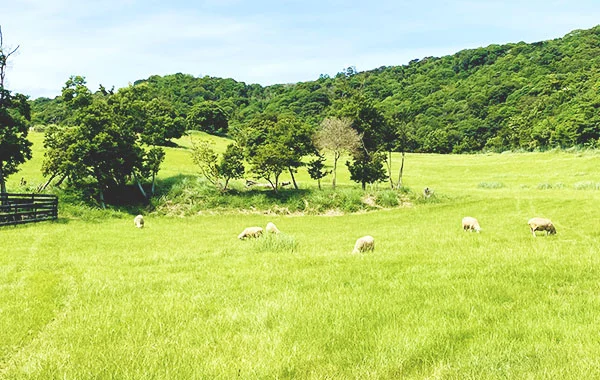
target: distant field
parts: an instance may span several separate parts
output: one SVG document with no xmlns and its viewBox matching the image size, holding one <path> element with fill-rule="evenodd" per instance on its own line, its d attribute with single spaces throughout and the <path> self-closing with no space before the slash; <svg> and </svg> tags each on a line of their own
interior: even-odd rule
<svg viewBox="0 0 600 380">
<path fill-rule="evenodd" d="M 542 378 L 579 379 L 600 377 L 600 229 L 598 210 L 600 199 L 600 155 L 596 152 L 550 152 L 542 153 L 449 156 L 408 154 L 404 183 L 419 192 L 426 185 L 434 189 L 440 202 L 393 210 L 338 216 L 206 215 L 187 218 L 147 217 L 145 230 L 134 229 L 131 215 L 85 210 L 82 218 L 63 218 L 59 222 L 0 228 L 3 245 L 0 256 L 0 378 L 14 379 L 85 378 L 473 378 Z M 195 173 L 185 148 L 169 148 L 161 177 Z M 285 233 L 277 240 L 239 241 L 236 236 L 245 226 L 264 225 L 271 220 Z M 557 235 L 532 237 L 525 222 L 533 216 L 549 217 L 556 223 Z M 36 155 L 11 182 L 23 176 L 31 183 L 40 181 L 41 150 L 37 144 Z M 371 254 L 350 255 L 355 238 L 367 234 L 375 236 L 376 250 Z M 482 234 L 462 232 L 459 222 L 464 215 L 477 216 L 483 228 Z M 302 170 L 298 175 L 302 187 L 315 186 Z M 351 186 L 346 170 L 340 170 L 342 186 Z M 41 134 L 31 138 L 41 144 Z"/>
</svg>

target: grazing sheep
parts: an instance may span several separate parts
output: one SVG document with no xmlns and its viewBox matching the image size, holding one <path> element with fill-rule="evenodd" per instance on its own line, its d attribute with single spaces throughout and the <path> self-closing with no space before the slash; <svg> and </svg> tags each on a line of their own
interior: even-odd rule
<svg viewBox="0 0 600 380">
<path fill-rule="evenodd" d="M 263 232 L 263 228 L 261 227 L 248 227 L 243 230 L 243 232 L 238 235 L 238 239 L 253 238 L 257 238 L 261 236 Z"/>
<path fill-rule="evenodd" d="M 534 237 L 536 236 L 535 231 L 537 230 L 542 231 L 546 231 L 546 235 L 552 234 L 556 234 L 556 230 L 553 224 L 550 220 L 545 218 L 536 217 L 529 220 L 528 224 L 532 233 Z"/>
<path fill-rule="evenodd" d="M 353 253 L 358 253 L 368 251 L 373 251 L 375 247 L 374 244 L 374 238 L 371 236 L 367 235 L 362 237 L 358 239 L 357 240 L 354 247 Z"/>
<path fill-rule="evenodd" d="M 135 227 L 139 228 L 143 228 L 144 226 L 144 219 L 142 215 L 137 215 L 134 219 L 134 223 Z"/>
<path fill-rule="evenodd" d="M 472 232 L 472 231 L 476 231 L 478 233 L 480 232 L 481 228 L 476 218 L 470 217 L 467 216 L 462 219 L 462 226 L 464 231 L 468 230 Z"/>
<path fill-rule="evenodd" d="M 266 225 L 265 231 L 266 229 L 266 232 L 275 234 L 279 234 L 280 232 L 279 230 L 274 223 L 270 222 Z"/>
</svg>

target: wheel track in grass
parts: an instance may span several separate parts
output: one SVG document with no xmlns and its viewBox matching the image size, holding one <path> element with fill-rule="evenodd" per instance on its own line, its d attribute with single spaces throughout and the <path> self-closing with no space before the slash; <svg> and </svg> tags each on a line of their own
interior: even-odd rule
<svg viewBox="0 0 600 380">
<path fill-rule="evenodd" d="M 78 289 L 77 282 L 74 276 L 58 269 L 54 269 L 61 278 L 59 285 L 64 290 L 64 294 L 58 308 L 54 311 L 53 316 L 49 318 L 46 324 L 40 327 L 35 335 L 22 345 L 16 348 L 13 353 L 8 355 L 4 363 L 0 363 L 0 378 L 8 378 L 12 375 L 13 376 L 25 374 L 28 376 L 33 375 L 50 356 L 50 354 L 60 353 L 62 347 L 57 347 L 56 343 L 52 339 L 53 335 L 60 329 L 62 324 L 66 320 L 72 309 L 74 301 L 78 296 Z M 33 258 L 38 257 L 39 247 L 46 234 L 41 234 L 33 240 L 30 249 L 30 254 L 25 262 L 25 267 L 29 268 L 33 267 Z M 63 354 L 63 360 L 68 360 L 68 354 Z M 51 360 L 56 361 L 56 355 Z"/>
</svg>

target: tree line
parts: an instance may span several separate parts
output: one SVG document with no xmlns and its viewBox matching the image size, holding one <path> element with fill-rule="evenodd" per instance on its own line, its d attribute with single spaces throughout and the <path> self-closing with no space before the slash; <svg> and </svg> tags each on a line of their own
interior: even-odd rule
<svg viewBox="0 0 600 380">
<path fill-rule="evenodd" d="M 43 169 L 49 182 L 94 183 L 101 202 L 105 192 L 133 182 L 147 198 L 152 195 L 155 179 L 164 155 L 163 147 L 190 129 L 232 137 L 235 142 L 220 159 L 207 143 L 194 147 L 194 160 L 208 179 L 226 190 L 230 180 L 242 176 L 244 166 L 237 163 L 245 159 L 254 174 L 265 179 L 277 190 L 281 173 L 289 173 L 295 185 L 295 173 L 300 166 L 308 163 L 309 174 L 318 181 L 326 174 L 323 155 L 327 150 L 333 154 L 333 186 L 341 152 L 349 152 L 352 158 L 346 162 L 352 179 L 363 185 L 387 179 L 391 188 L 401 186 L 403 162 L 397 177 L 391 171 L 392 152 L 416 152 L 461 153 L 515 149 L 529 150 L 576 146 L 598 147 L 600 137 L 599 109 L 600 26 L 591 29 L 573 31 L 562 38 L 530 44 L 522 42 L 461 51 L 453 55 L 415 60 L 406 65 L 385 67 L 363 72 L 350 67 L 333 76 L 323 75 L 314 81 L 263 87 L 227 79 L 208 77 L 197 78 L 184 74 L 153 76 L 116 91 L 102 86 L 94 93 L 87 88 L 83 76 L 68 78 L 61 95 L 53 99 L 40 98 L 27 102 L 24 95 L 14 95 L 0 109 L 12 118 L 13 135 L 23 139 L 27 123 L 48 125 L 45 139 L 46 153 Z M 18 157 L 0 159 L 0 179 L 31 154 L 26 142 L 21 142 Z"/>
<path fill-rule="evenodd" d="M 257 115 L 292 113 L 304 122 L 317 126 L 327 117 L 343 117 L 346 109 L 357 97 L 373 103 L 377 111 L 404 124 L 407 152 L 462 153 L 485 151 L 530 150 L 577 146 L 597 147 L 600 136 L 598 109 L 600 102 L 597 86 L 600 81 L 600 26 L 585 30 L 576 30 L 561 38 L 529 44 L 522 42 L 464 50 L 453 55 L 416 59 L 405 65 L 383 67 L 361 73 L 351 66 L 334 76 L 321 75 L 317 80 L 292 84 L 280 84 L 264 87 L 228 79 L 205 77 L 198 78 L 184 74 L 151 77 L 134 82 L 134 86 L 145 85 L 147 98 L 162 97 L 173 106 L 175 112 L 184 118 L 200 114 L 203 121 L 200 128 L 210 133 L 227 134 L 229 126 L 246 125 Z M 37 99 L 31 102 L 33 123 L 45 124 L 58 123 L 66 117 L 65 104 L 59 99 Z"/>
</svg>

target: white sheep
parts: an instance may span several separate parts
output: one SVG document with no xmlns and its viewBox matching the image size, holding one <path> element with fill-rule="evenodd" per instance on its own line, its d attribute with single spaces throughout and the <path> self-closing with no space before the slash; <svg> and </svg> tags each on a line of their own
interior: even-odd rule
<svg viewBox="0 0 600 380">
<path fill-rule="evenodd" d="M 472 232 L 472 231 L 476 231 L 478 233 L 480 232 L 481 228 L 476 218 L 467 216 L 462 219 L 462 226 L 464 231 L 468 230 Z"/>
<path fill-rule="evenodd" d="M 553 224 L 550 220 L 545 218 L 536 217 L 529 220 L 528 224 L 532 233 L 534 237 L 536 236 L 535 231 L 537 230 L 542 231 L 546 231 L 546 235 L 552 234 L 556 234 L 556 230 Z"/>
<path fill-rule="evenodd" d="M 137 215 L 134 219 L 134 226 L 138 228 L 143 228 L 144 226 L 144 217 L 141 215 Z"/>
<path fill-rule="evenodd" d="M 257 238 L 261 236 L 263 232 L 263 228 L 261 227 L 247 227 L 238 235 L 238 239 L 253 238 Z"/>
<path fill-rule="evenodd" d="M 278 234 L 280 233 L 280 231 L 276 226 L 274 223 L 270 222 L 266 225 L 265 231 L 269 233 Z"/>
<path fill-rule="evenodd" d="M 373 251 L 375 247 L 374 242 L 374 238 L 371 236 L 367 235 L 362 237 L 358 239 L 357 240 L 354 247 L 353 253 L 358 253 L 368 251 Z"/>
</svg>

